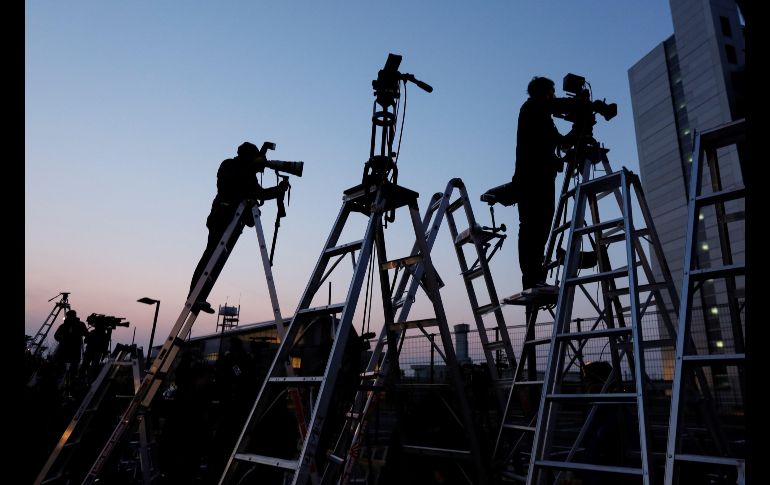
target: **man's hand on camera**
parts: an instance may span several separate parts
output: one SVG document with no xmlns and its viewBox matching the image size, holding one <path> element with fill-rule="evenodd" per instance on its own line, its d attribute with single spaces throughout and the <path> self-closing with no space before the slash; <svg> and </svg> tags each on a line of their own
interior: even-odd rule
<svg viewBox="0 0 770 485">
<path fill-rule="evenodd" d="M 289 189 L 290 185 L 287 179 L 282 179 L 279 183 L 277 187 L 278 187 L 280 191 L 285 192 Z"/>
</svg>

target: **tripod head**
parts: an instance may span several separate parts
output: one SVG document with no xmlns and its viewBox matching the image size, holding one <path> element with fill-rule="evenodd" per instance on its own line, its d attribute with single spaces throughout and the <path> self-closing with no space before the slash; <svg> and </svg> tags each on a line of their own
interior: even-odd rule
<svg viewBox="0 0 770 485">
<path fill-rule="evenodd" d="M 378 73 L 377 79 L 372 81 L 375 99 L 372 118 L 372 131 L 370 147 L 370 156 L 365 165 L 362 183 L 366 184 L 374 182 L 378 184 L 384 182 L 392 172 L 393 183 L 397 181 L 397 164 L 398 151 L 393 152 L 393 144 L 398 114 L 398 106 L 401 94 L 400 83 L 410 81 L 425 91 L 430 93 L 433 89 L 430 85 L 419 80 L 412 74 L 399 72 L 399 67 L 402 60 L 402 56 L 390 53 L 383 68 Z M 379 151 L 375 150 L 378 138 L 380 142 Z M 378 126 L 380 130 L 378 137 Z M 381 109 L 377 109 L 378 104 Z"/>
</svg>

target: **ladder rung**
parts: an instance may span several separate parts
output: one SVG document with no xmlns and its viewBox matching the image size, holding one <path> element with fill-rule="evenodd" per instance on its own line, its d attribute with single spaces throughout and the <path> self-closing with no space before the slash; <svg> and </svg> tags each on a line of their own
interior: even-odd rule
<svg viewBox="0 0 770 485">
<path fill-rule="evenodd" d="M 737 189 L 730 189 L 699 196 L 695 198 L 696 207 L 702 207 L 720 202 L 744 198 L 746 193 L 745 188 L 741 188 Z"/>
<path fill-rule="evenodd" d="M 739 211 L 731 213 L 725 214 L 720 218 L 719 222 L 728 223 L 734 222 L 741 221 L 745 220 L 745 211 Z"/>
<path fill-rule="evenodd" d="M 364 379 L 373 379 L 379 377 L 379 372 L 377 371 L 366 371 L 368 372 L 363 372 L 359 374 L 359 378 Z"/>
<path fill-rule="evenodd" d="M 337 255 L 355 251 L 360 249 L 362 247 L 364 240 L 360 240 L 341 245 L 327 249 L 324 253 L 327 257 L 332 257 Z"/>
<path fill-rule="evenodd" d="M 609 404 L 618 402 L 623 403 L 629 403 L 636 402 L 637 397 L 636 394 L 630 393 L 586 393 L 584 394 L 550 394 L 546 395 L 546 399 L 552 400 L 571 401 L 583 401 Z"/>
<path fill-rule="evenodd" d="M 551 337 L 545 337 L 543 338 L 536 339 L 525 341 L 523 345 L 524 346 L 533 345 L 535 346 L 539 345 L 548 344 L 551 342 Z"/>
<path fill-rule="evenodd" d="M 577 229 L 572 233 L 578 236 L 594 232 L 601 231 L 608 229 L 620 227 L 624 227 L 624 220 L 622 217 L 586 226 Z"/>
<path fill-rule="evenodd" d="M 433 327 L 438 325 L 437 319 L 433 318 L 427 319 L 415 320 L 404 322 L 395 322 L 390 326 L 391 330 L 395 331 L 408 330 L 408 329 Z"/>
<path fill-rule="evenodd" d="M 329 460 L 337 465 L 340 465 L 344 463 L 345 459 L 336 455 L 332 454 L 334 453 L 330 453 L 327 455 Z"/>
<path fill-rule="evenodd" d="M 617 234 L 617 235 L 601 237 L 599 240 L 599 245 L 606 245 L 617 242 L 626 240 L 626 233 Z M 638 229 L 632 232 L 632 238 L 638 238 L 647 236 L 651 233 L 648 228 L 644 228 L 642 229 Z"/>
<path fill-rule="evenodd" d="M 504 349 L 505 347 L 505 342 L 501 340 L 500 341 L 496 341 L 488 342 L 485 348 L 489 350 L 495 350 Z"/>
<path fill-rule="evenodd" d="M 547 460 L 538 460 L 533 464 L 538 467 L 567 470 L 575 470 L 596 471 L 601 472 L 641 476 L 643 473 L 641 468 L 624 467 L 616 466 L 601 465 L 573 462 L 566 462 Z"/>
<path fill-rule="evenodd" d="M 466 450 L 461 450 L 441 448 L 410 445 L 404 445 L 401 450 L 407 453 L 428 456 L 435 456 L 450 457 L 466 459 L 471 457 L 470 451 Z"/>
<path fill-rule="evenodd" d="M 623 172 L 617 171 L 582 183 L 580 186 L 581 193 L 588 193 L 597 194 L 597 193 L 615 189 L 620 187 L 621 179 L 621 173 Z"/>
<path fill-rule="evenodd" d="M 675 347 L 676 343 L 674 339 L 669 338 L 665 338 L 665 339 L 645 340 L 642 341 L 642 349 L 653 349 L 667 347 Z M 633 342 L 629 341 L 619 342 L 618 344 L 621 348 L 626 347 L 630 347 Z"/>
<path fill-rule="evenodd" d="M 711 456 L 688 454 L 675 454 L 675 460 L 682 461 L 714 464 L 730 466 L 740 466 L 744 464 L 745 460 L 737 458 Z"/>
<path fill-rule="evenodd" d="M 593 274 L 580 277 L 575 277 L 566 279 L 565 283 L 569 285 L 575 285 L 586 284 L 609 279 L 613 279 L 623 277 L 628 275 L 628 270 L 626 267 L 606 272 Z"/>
<path fill-rule="evenodd" d="M 557 339 L 564 340 L 574 340 L 588 338 L 597 338 L 611 336 L 627 335 L 632 333 L 631 327 L 616 327 L 614 328 L 607 328 L 596 330 L 575 332 L 561 333 L 557 335 Z"/>
<path fill-rule="evenodd" d="M 533 432 L 535 431 L 535 427 L 531 426 L 518 425 L 514 424 L 505 424 L 504 423 L 503 428 L 516 430 L 519 431 Z"/>
<path fill-rule="evenodd" d="M 460 197 L 449 205 L 447 211 L 450 213 L 452 213 L 458 209 L 463 206 L 463 201 L 462 197 Z"/>
<path fill-rule="evenodd" d="M 500 235 L 494 232 L 490 231 L 486 231 L 482 229 L 477 225 L 473 231 L 469 228 L 460 233 L 455 240 L 455 245 L 460 246 L 471 242 L 474 234 L 482 245 L 483 244 L 495 238 L 496 237 L 500 237 Z"/>
<path fill-rule="evenodd" d="M 687 355 L 683 356 L 683 361 L 695 365 L 707 365 L 711 364 L 720 365 L 732 365 L 745 363 L 745 354 L 740 353 L 738 354 L 719 354 L 697 355 Z"/>
<path fill-rule="evenodd" d="M 449 387 L 447 383 L 400 383 L 395 386 L 401 389 L 439 389 Z"/>
<path fill-rule="evenodd" d="M 708 268 L 690 271 L 689 274 L 690 278 L 700 280 L 712 279 L 745 274 L 745 265 L 739 264 L 732 265 L 729 265 L 712 268 Z"/>
<path fill-rule="evenodd" d="M 389 261 L 381 265 L 381 269 L 386 270 L 395 269 L 413 265 L 419 263 L 423 259 L 421 255 L 414 255 Z"/>
<path fill-rule="evenodd" d="M 638 292 L 646 292 L 658 290 L 662 290 L 666 289 L 666 283 L 653 283 L 651 284 L 644 284 L 637 287 Z M 629 294 L 629 288 L 619 288 L 607 292 L 607 296 L 611 298 L 618 296 Z"/>
<path fill-rule="evenodd" d="M 296 470 L 298 467 L 298 461 L 260 455 L 243 453 L 236 453 L 234 458 L 238 460 L 261 464 L 291 470 Z"/>
<path fill-rule="evenodd" d="M 474 269 L 470 269 L 467 271 L 463 273 L 463 277 L 468 280 L 471 280 L 476 278 L 484 273 L 483 268 L 480 266 Z"/>
<path fill-rule="evenodd" d="M 561 196 L 561 199 L 564 199 L 573 197 L 575 194 L 575 188 L 571 188 L 573 189 L 570 189 Z"/>
<path fill-rule="evenodd" d="M 534 380 L 532 381 L 516 381 L 515 384 L 516 386 L 529 385 L 538 385 L 542 386 L 544 382 L 543 380 Z"/>
<path fill-rule="evenodd" d="M 478 307 L 475 311 L 476 314 L 481 316 L 496 310 L 500 308 L 499 304 L 494 302 Z"/>
<path fill-rule="evenodd" d="M 281 383 L 293 383 L 297 384 L 302 383 L 306 383 L 308 384 L 322 382 L 324 378 L 321 376 L 282 376 L 278 377 L 270 377 L 268 382 Z"/>
<path fill-rule="evenodd" d="M 555 228 L 553 231 L 554 235 L 565 231 L 571 227 L 571 221 L 569 221 Z"/>
<path fill-rule="evenodd" d="M 306 308 L 298 311 L 296 315 L 303 315 L 303 316 L 319 314 L 333 314 L 342 312 L 344 310 L 346 303 L 338 303 L 331 305 L 323 306 Z"/>
<path fill-rule="evenodd" d="M 503 378 L 499 379 L 495 379 L 495 385 L 498 387 L 509 387 L 511 386 L 513 382 L 513 378 Z"/>
</svg>

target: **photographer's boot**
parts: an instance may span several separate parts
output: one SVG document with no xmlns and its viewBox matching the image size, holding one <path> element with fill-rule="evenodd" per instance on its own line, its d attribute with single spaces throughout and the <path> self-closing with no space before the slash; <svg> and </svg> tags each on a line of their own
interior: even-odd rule
<svg viewBox="0 0 770 485">
<path fill-rule="evenodd" d="M 209 314 L 214 314 L 215 311 L 210 304 L 206 301 L 198 301 L 192 306 L 191 311 L 194 313 L 198 313 L 202 311 Z"/>
</svg>

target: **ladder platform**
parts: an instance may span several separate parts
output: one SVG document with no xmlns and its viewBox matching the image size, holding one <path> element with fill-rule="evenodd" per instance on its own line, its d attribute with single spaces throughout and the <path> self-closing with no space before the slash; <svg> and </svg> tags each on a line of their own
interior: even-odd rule
<svg viewBox="0 0 770 485">
<path fill-rule="evenodd" d="M 298 461 L 260 455 L 244 453 L 238 453 L 233 457 L 237 460 L 260 464 L 271 466 L 294 471 L 298 468 Z"/>
<path fill-rule="evenodd" d="M 641 468 L 626 467 L 602 465 L 574 462 L 565 462 L 549 460 L 538 460 L 533 464 L 537 467 L 566 470 L 574 470 L 595 471 L 609 473 L 643 476 L 643 472 Z"/>
<path fill-rule="evenodd" d="M 426 328 L 438 326 L 438 320 L 435 318 L 425 319 L 415 320 L 404 322 L 396 322 L 390 325 L 390 329 L 394 331 L 398 331 L 411 329 L 418 328 Z"/>
<path fill-rule="evenodd" d="M 383 209 L 387 211 L 393 210 L 415 202 L 419 196 L 417 192 L 410 190 L 388 181 L 385 181 L 379 184 L 360 184 L 343 191 L 343 202 L 350 202 L 354 203 L 354 210 L 366 214 L 371 213 L 371 205 L 375 200 L 378 190 L 382 190 L 386 203 Z"/>
<path fill-rule="evenodd" d="M 487 343 L 484 347 L 489 350 L 497 350 L 504 349 L 505 347 L 505 342 L 501 340 L 497 341 L 492 341 Z"/>
<path fill-rule="evenodd" d="M 542 386 L 544 382 L 543 380 L 523 380 L 521 381 L 517 381 L 513 384 L 516 386 Z"/>
<path fill-rule="evenodd" d="M 306 308 L 298 311 L 296 315 L 308 316 L 312 316 L 330 314 L 334 314 L 342 312 L 346 305 L 344 302 L 331 305 Z"/>
<path fill-rule="evenodd" d="M 401 268 L 413 265 L 419 263 L 423 259 L 421 255 L 415 255 L 413 256 L 409 256 L 402 258 L 397 259 L 386 262 L 381 265 L 381 269 L 386 270 Z"/>
<path fill-rule="evenodd" d="M 594 194 L 613 190 L 619 188 L 621 185 L 621 171 L 617 171 L 582 183 L 580 186 L 580 190 L 585 193 Z"/>
<path fill-rule="evenodd" d="M 555 305 L 558 300 L 558 293 L 551 291 L 546 292 L 530 291 L 533 289 L 527 289 L 503 299 L 503 304 L 510 305 L 527 305 L 536 304 L 539 306 L 544 306 Z"/>
<path fill-rule="evenodd" d="M 405 453 L 426 456 L 432 456 L 449 457 L 463 459 L 471 459 L 471 453 L 467 450 L 461 450 L 442 448 L 421 446 L 409 445 L 405 445 L 401 448 Z"/>
<path fill-rule="evenodd" d="M 544 337 L 544 338 L 529 340 L 525 341 L 523 345 L 526 346 L 531 345 L 538 346 L 536 345 L 550 344 L 551 340 L 551 337 Z"/>
<path fill-rule="evenodd" d="M 337 255 L 355 251 L 360 249 L 362 247 L 364 240 L 362 239 L 357 241 L 351 242 L 327 249 L 324 253 L 327 257 L 333 257 Z"/>
</svg>

